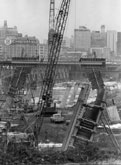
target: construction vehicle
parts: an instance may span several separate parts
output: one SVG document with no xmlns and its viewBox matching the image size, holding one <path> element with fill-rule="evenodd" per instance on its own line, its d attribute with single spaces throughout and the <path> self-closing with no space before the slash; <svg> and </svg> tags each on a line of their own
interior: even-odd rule
<svg viewBox="0 0 121 165">
<path fill-rule="evenodd" d="M 54 123 L 64 123 L 65 122 L 64 115 L 63 117 L 61 113 L 55 113 L 57 114 L 53 114 L 50 118 L 50 121 Z"/>
</svg>

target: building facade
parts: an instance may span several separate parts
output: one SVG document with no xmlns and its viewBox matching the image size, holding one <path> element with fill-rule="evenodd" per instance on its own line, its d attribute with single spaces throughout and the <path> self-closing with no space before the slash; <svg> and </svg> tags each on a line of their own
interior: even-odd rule
<svg viewBox="0 0 121 165">
<path fill-rule="evenodd" d="M 13 57 L 31 57 L 35 57 L 39 56 L 39 40 L 34 37 L 30 37 L 26 36 L 23 37 L 21 33 L 18 33 L 17 27 L 16 26 L 12 28 L 7 26 L 7 21 L 4 21 L 4 26 L 0 28 L 0 60 L 11 59 Z"/>
<path fill-rule="evenodd" d="M 91 36 L 91 47 L 99 47 L 100 48 L 108 46 L 107 45 L 107 33 L 105 31 L 105 27 L 103 24 L 101 27 L 101 31 L 92 31 Z"/>
<path fill-rule="evenodd" d="M 40 62 L 42 58 L 43 59 L 46 61 L 48 58 L 48 44 L 46 43 L 40 43 L 39 46 L 39 58 Z"/>
<path fill-rule="evenodd" d="M 93 54 L 95 53 L 96 57 L 101 58 L 105 58 L 110 55 L 108 54 L 108 55 L 104 53 L 108 53 L 106 51 L 107 45 L 107 33 L 105 31 L 105 26 L 103 25 L 102 24 L 101 29 L 100 31 L 92 31 L 91 36 L 91 44 L 90 53 Z"/>
<path fill-rule="evenodd" d="M 111 31 L 107 31 L 107 48 L 110 48 L 110 53 L 113 55 L 111 56 L 116 56 L 117 54 L 117 32 L 113 30 L 109 30 Z"/>
<path fill-rule="evenodd" d="M 80 26 L 79 29 L 75 29 L 74 32 L 74 47 L 75 51 L 84 51 L 82 52 L 86 51 L 89 51 L 91 43 L 91 34 L 90 30 L 83 26 Z"/>
<path fill-rule="evenodd" d="M 8 37 L 7 39 L 6 38 L 5 42 L 6 45 L 5 50 L 7 58 L 16 57 L 39 57 L 39 42 L 35 37 L 31 37 L 25 36 L 26 37 L 18 36 L 16 38 L 12 39 L 10 37 L 10 42 Z M 10 43 L 9 45 L 8 42 L 9 40 L 9 44 Z M 6 40 L 8 40 L 7 42 Z"/>
<path fill-rule="evenodd" d="M 121 32 L 118 32 L 117 35 L 117 55 L 121 57 Z"/>
</svg>

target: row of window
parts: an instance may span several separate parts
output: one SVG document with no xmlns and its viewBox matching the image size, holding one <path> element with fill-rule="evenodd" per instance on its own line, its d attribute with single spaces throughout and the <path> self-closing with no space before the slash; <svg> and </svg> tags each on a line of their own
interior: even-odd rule
<svg viewBox="0 0 121 165">
<path fill-rule="evenodd" d="M 24 41 L 15 40 L 15 42 L 14 40 L 12 44 L 33 44 L 37 45 L 37 41 L 26 40 Z"/>
</svg>

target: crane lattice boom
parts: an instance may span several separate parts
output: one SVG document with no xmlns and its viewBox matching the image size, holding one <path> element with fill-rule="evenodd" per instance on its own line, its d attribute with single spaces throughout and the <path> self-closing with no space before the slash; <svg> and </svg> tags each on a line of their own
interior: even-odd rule
<svg viewBox="0 0 121 165">
<path fill-rule="evenodd" d="M 54 29 L 55 25 L 55 0 L 50 0 L 50 5 L 49 18 L 49 30 L 52 29 Z"/>
</svg>

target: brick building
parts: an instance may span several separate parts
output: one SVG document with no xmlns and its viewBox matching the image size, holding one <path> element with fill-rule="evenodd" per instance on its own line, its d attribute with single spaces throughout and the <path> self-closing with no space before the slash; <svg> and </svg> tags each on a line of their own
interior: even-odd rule
<svg viewBox="0 0 121 165">
<path fill-rule="evenodd" d="M 39 56 L 39 40 L 34 37 L 24 36 L 24 38 L 20 32 L 19 34 L 16 26 L 12 27 L 8 27 L 7 22 L 8 21 L 4 21 L 4 26 L 0 28 L 0 60 L 11 59 L 13 57 L 21 57 L 21 55 L 23 56 L 30 57 L 34 57 Z M 24 52 L 22 55 L 22 51 L 24 50 Z"/>
</svg>

